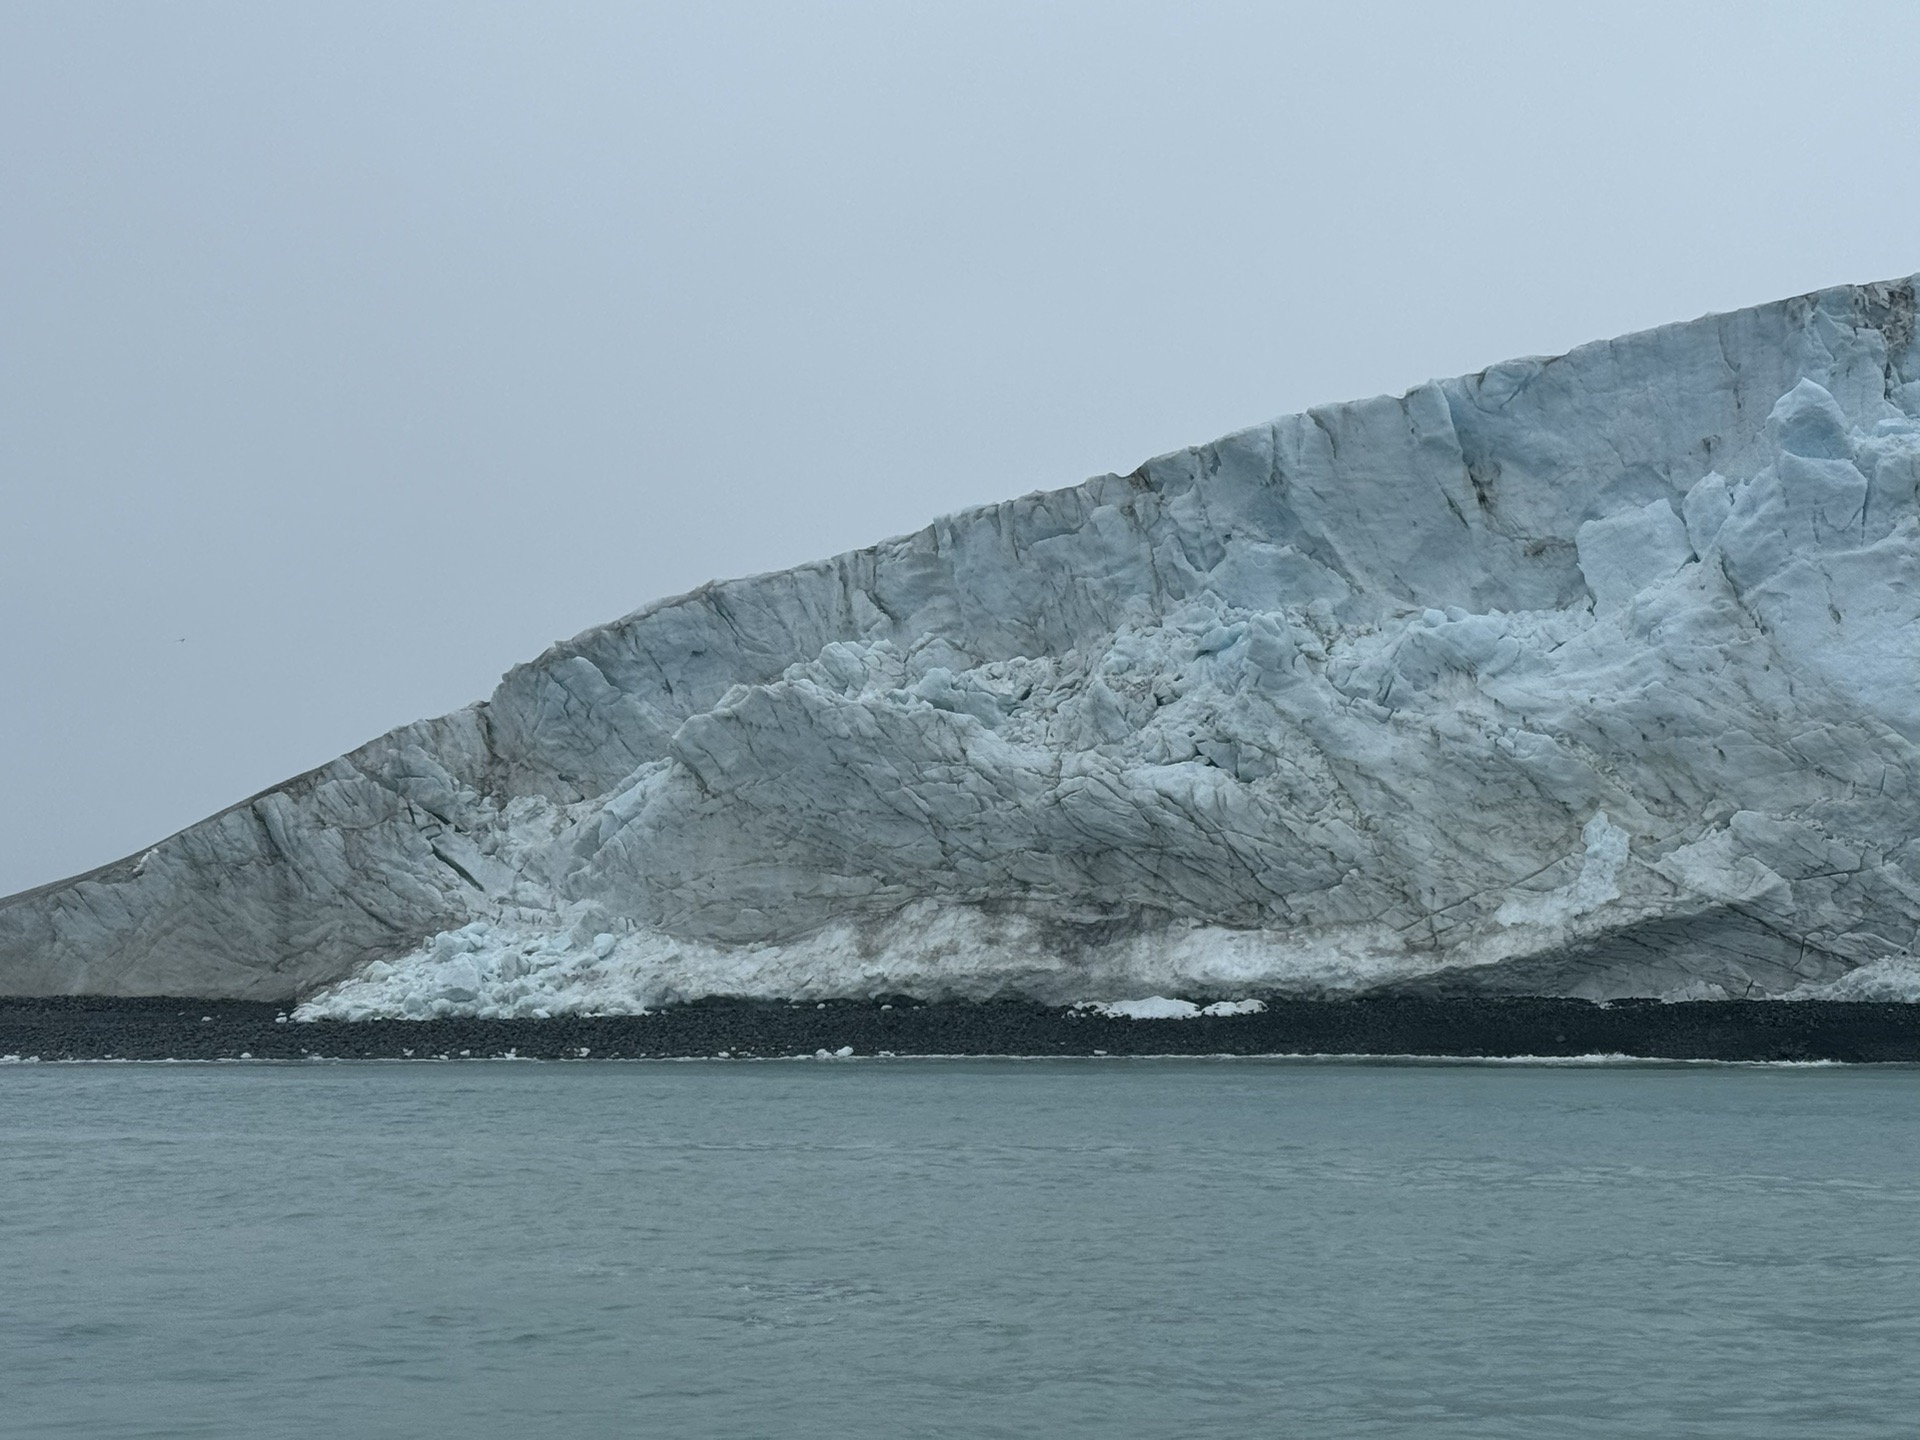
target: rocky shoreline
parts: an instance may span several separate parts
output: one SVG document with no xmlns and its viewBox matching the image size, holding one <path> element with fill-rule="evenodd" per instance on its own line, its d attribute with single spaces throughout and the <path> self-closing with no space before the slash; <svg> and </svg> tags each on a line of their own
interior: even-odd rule
<svg viewBox="0 0 1920 1440">
<path fill-rule="evenodd" d="M 1332 1001 L 1276 1000 L 1261 1013 L 1140 1021 L 1023 1002 L 921 1004 L 910 999 L 801 1005 L 733 1000 L 706 1000 L 641 1015 L 563 1016 L 546 1019 L 441 1019 L 293 1022 L 274 1004 L 168 998 L 0 998 L 0 1057 L 9 1060 L 613 1059 L 976 1056 L 1352 1055 L 1482 1058 L 1617 1055 L 1666 1060 L 1920 1062 L 1920 1006 L 1876 1003 L 1747 1001 L 1594 1003 L 1568 999 L 1387 997 Z"/>
</svg>

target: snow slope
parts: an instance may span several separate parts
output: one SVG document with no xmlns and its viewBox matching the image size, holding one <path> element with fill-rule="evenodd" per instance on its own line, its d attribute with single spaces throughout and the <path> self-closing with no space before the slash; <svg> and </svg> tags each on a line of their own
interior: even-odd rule
<svg viewBox="0 0 1920 1440">
<path fill-rule="evenodd" d="M 791 571 L 711 585 L 581 635 L 508 674 L 489 702 L 403 729 L 99 872 L 0 902 L 0 992 L 301 997 L 307 1014 L 611 1011 L 710 993 L 816 998 L 866 994 L 1228 997 L 1406 987 L 1588 996 L 1812 993 L 1867 965 L 1874 994 L 1898 988 L 1920 920 L 1920 365 L 1912 281 L 1837 289 L 1284 419 L 1074 487 L 955 515 L 916 534 Z"/>
</svg>

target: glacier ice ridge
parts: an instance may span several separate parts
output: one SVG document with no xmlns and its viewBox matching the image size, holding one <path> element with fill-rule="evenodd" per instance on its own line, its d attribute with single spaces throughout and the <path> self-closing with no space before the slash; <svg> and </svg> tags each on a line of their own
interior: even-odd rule
<svg viewBox="0 0 1920 1440">
<path fill-rule="evenodd" d="M 1252 997 L 1375 992 L 1920 999 L 1920 365 L 1912 281 L 1839 288 L 1276 421 L 1115 475 L 942 519 L 918 533 L 795 570 L 710 585 L 576 637 L 510 673 L 487 702 L 400 730 L 102 870 L 0 902 L 0 992 L 228 995 L 301 1002 L 295 1016 L 612 1014 L 705 996 L 1086 999 L 1138 995 L 1198 1008 Z"/>
</svg>

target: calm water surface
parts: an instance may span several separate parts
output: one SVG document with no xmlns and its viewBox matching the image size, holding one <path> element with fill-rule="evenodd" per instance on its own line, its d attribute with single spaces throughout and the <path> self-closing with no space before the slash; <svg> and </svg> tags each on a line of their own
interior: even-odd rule
<svg viewBox="0 0 1920 1440">
<path fill-rule="evenodd" d="M 549 1065 L 11 1066 L 0 1070 L 0 1434 L 27 1437 L 963 1436 L 1880 1437 L 1914 1434 L 1920 1398 L 1920 1070 L 1608 1068 L 1119 1061 Z"/>
</svg>

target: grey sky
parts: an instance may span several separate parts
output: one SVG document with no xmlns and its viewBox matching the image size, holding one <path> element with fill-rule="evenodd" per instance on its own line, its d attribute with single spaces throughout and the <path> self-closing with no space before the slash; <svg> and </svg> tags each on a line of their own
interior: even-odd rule
<svg viewBox="0 0 1920 1440">
<path fill-rule="evenodd" d="M 484 696 L 502 670 L 560 637 L 711 577 L 780 567 L 916 527 L 940 511 L 1066 483 L 1316 402 L 1353 398 L 1677 318 L 1920 268 L 1920 119 L 1903 97 L 1920 42 L 1920 7 L 898 5 L 72 4 L 3 3 L 0 28 L 0 894 L 107 861 L 397 724 Z"/>
</svg>

